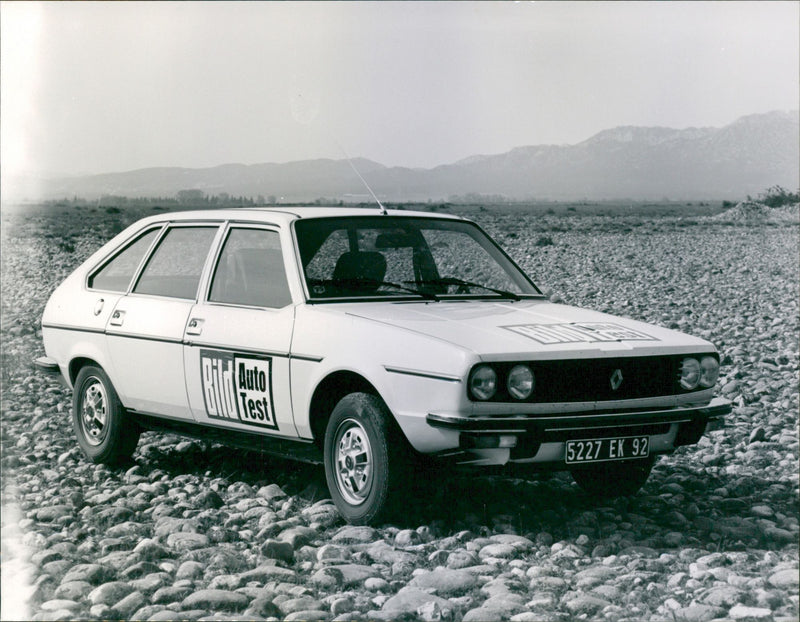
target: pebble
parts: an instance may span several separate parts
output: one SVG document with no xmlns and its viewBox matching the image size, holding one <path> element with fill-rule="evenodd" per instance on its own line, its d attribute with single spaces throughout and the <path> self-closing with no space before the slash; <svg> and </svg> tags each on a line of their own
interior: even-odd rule
<svg viewBox="0 0 800 622">
<path fill-rule="evenodd" d="M 190 560 L 182 563 L 178 568 L 176 574 L 176 579 L 193 579 L 202 576 L 205 568 L 202 563 Z"/>
<path fill-rule="evenodd" d="M 79 603 L 73 600 L 65 599 L 57 599 L 44 602 L 40 605 L 40 609 L 44 611 L 55 611 L 76 609 L 80 607 Z"/>
<path fill-rule="evenodd" d="M 298 611 L 291 613 L 284 618 L 287 622 L 300 621 L 323 621 L 328 620 L 332 617 L 329 612 L 322 610 L 304 610 L 302 611 Z"/>
<path fill-rule="evenodd" d="M 291 543 L 277 540 L 267 539 L 264 542 L 261 548 L 261 552 L 265 557 L 282 560 L 286 562 L 291 562 L 294 556 L 294 549 Z"/>
<path fill-rule="evenodd" d="M 721 608 L 709 605 L 699 604 L 693 604 L 673 611 L 674 619 L 689 622 L 708 622 L 724 616 L 725 610 Z"/>
<path fill-rule="evenodd" d="M 303 596 L 301 597 L 288 599 L 281 602 L 279 606 L 281 611 L 285 614 L 288 614 L 303 611 L 316 611 L 323 610 L 323 603 L 320 601 L 308 596 Z"/>
<path fill-rule="evenodd" d="M 769 576 L 768 581 L 771 585 L 777 588 L 797 590 L 800 586 L 800 570 L 795 568 L 791 569 L 781 570 Z"/>
<path fill-rule="evenodd" d="M 411 587 L 407 587 L 402 589 L 395 595 L 386 600 L 381 609 L 381 614 L 389 614 L 381 616 L 381 619 L 397 619 L 403 616 L 416 616 L 419 610 L 430 603 L 437 607 L 441 613 L 453 611 L 453 606 L 448 600 L 419 589 Z M 372 617 L 373 612 L 369 612 L 368 617 Z"/>
<path fill-rule="evenodd" d="M 741 590 L 732 586 L 722 586 L 711 588 L 702 598 L 703 603 L 717 607 L 722 607 L 729 608 L 741 601 L 743 594 Z"/>
<path fill-rule="evenodd" d="M 376 530 L 372 527 L 360 526 L 346 526 L 337 531 L 332 537 L 330 542 L 337 544 L 371 543 L 380 539 Z"/>
<path fill-rule="evenodd" d="M 491 544 L 481 548 L 479 555 L 480 559 L 493 558 L 506 558 L 513 557 L 518 553 L 514 546 L 507 544 Z"/>
<path fill-rule="evenodd" d="M 593 616 L 598 612 L 610 604 L 609 601 L 586 594 L 580 594 L 575 597 L 565 601 L 566 607 L 574 616 L 584 615 Z"/>
<path fill-rule="evenodd" d="M 432 590 L 437 594 L 443 596 L 455 596 L 465 593 L 469 591 L 478 584 L 478 578 L 473 574 L 464 570 L 443 569 L 418 575 L 411 581 L 410 586 L 418 587 L 424 590 Z"/>
<path fill-rule="evenodd" d="M 244 609 L 250 601 L 245 595 L 226 590 L 212 589 L 204 589 L 193 593 L 188 596 L 181 602 L 181 606 L 184 610 L 199 609 L 209 609 L 215 611 L 219 610 L 228 611 L 238 611 Z"/>
<path fill-rule="evenodd" d="M 113 571 L 110 569 L 98 564 L 79 564 L 72 567 L 63 578 L 61 582 L 63 584 L 75 581 L 83 581 L 95 585 L 101 584 L 104 580 L 113 576 Z"/>
<path fill-rule="evenodd" d="M 447 557 L 446 566 L 451 569 L 461 569 L 475 566 L 478 562 L 478 558 L 474 553 L 461 549 L 449 553 Z"/>
<path fill-rule="evenodd" d="M 325 566 L 312 576 L 312 582 L 316 582 L 321 585 L 333 585 L 343 588 L 350 588 L 362 585 L 367 578 L 379 576 L 377 571 L 373 568 L 369 566 L 353 564 L 345 564 L 333 566 Z"/>
<path fill-rule="evenodd" d="M 93 604 L 103 604 L 110 605 L 117 602 L 129 594 L 132 590 L 131 586 L 124 582 L 115 581 L 102 584 L 89 593 L 88 600 Z"/>
<path fill-rule="evenodd" d="M 147 598 L 140 592 L 136 591 L 129 594 L 111 607 L 111 610 L 121 619 L 129 619 L 131 615 L 142 607 L 147 603 Z"/>
<path fill-rule="evenodd" d="M 181 551 L 185 551 L 207 547 L 209 544 L 209 539 L 206 535 L 192 532 L 179 532 L 169 534 L 166 543 L 168 547 Z"/>
<path fill-rule="evenodd" d="M 765 608 L 759 608 L 746 606 L 739 604 L 737 604 L 730 609 L 728 613 L 729 617 L 735 620 L 746 620 L 750 621 L 763 620 L 767 621 L 772 619 L 772 610 Z"/>
</svg>

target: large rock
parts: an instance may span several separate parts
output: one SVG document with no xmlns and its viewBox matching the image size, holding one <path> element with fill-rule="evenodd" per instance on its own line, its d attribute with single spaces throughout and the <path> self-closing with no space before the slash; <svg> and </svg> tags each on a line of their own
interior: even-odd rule
<svg viewBox="0 0 800 622">
<path fill-rule="evenodd" d="M 76 581 L 84 581 L 94 585 L 98 585 L 114 576 L 114 570 L 98 564 L 78 564 L 69 570 L 62 579 L 61 584 Z"/>
<path fill-rule="evenodd" d="M 724 615 L 725 610 L 721 608 L 704 604 L 694 604 L 674 610 L 674 615 L 675 619 L 687 622 L 708 622 Z"/>
<path fill-rule="evenodd" d="M 371 543 L 380 539 L 378 532 L 373 528 L 365 526 L 345 526 L 337 531 L 333 536 L 331 541 L 336 544 L 358 544 Z"/>
<path fill-rule="evenodd" d="M 179 532 L 171 533 L 167 538 L 167 546 L 181 552 L 207 547 L 209 544 L 209 539 L 206 535 L 192 532 Z"/>
<path fill-rule="evenodd" d="M 580 594 L 564 603 L 571 614 L 575 616 L 586 615 L 591 617 L 599 613 L 605 607 L 612 603 L 608 601 L 588 594 Z"/>
<path fill-rule="evenodd" d="M 771 621 L 773 618 L 771 609 L 751 607 L 739 604 L 731 608 L 727 615 L 734 620 L 746 620 L 749 622 L 762 621 Z"/>
<path fill-rule="evenodd" d="M 770 584 L 777 588 L 792 590 L 797 591 L 798 587 L 800 587 L 800 570 L 796 569 L 787 569 L 781 570 L 769 576 L 768 580 Z"/>
<path fill-rule="evenodd" d="M 88 600 L 93 604 L 102 604 L 111 605 L 118 602 L 134 590 L 128 583 L 116 581 L 102 584 L 89 593 Z"/>
<path fill-rule="evenodd" d="M 188 596 L 182 601 L 181 606 L 184 610 L 199 609 L 208 609 L 212 611 L 239 611 L 245 608 L 248 604 L 249 600 L 245 595 L 238 593 L 225 590 L 211 589 L 203 589 Z"/>
<path fill-rule="evenodd" d="M 448 619 L 452 617 L 454 608 L 450 601 L 416 588 L 406 586 L 385 602 L 381 610 L 381 619 L 388 620 L 396 620 L 406 616 L 414 618 L 419 617 L 419 610 L 429 608 L 433 605 L 442 613 L 442 619 Z M 369 617 L 373 617 L 374 612 L 370 612 Z"/>
<path fill-rule="evenodd" d="M 478 584 L 478 578 L 472 573 L 462 570 L 443 569 L 418 575 L 412 580 L 409 586 L 416 587 L 426 590 L 435 590 L 436 594 L 444 596 L 451 596 L 466 593 Z"/>
<path fill-rule="evenodd" d="M 379 577 L 380 573 L 372 567 L 363 565 L 353 564 L 343 564 L 326 566 L 317 571 L 311 578 L 312 583 L 322 586 L 334 586 L 345 589 L 361 586 L 367 578 L 375 577 Z"/>
<path fill-rule="evenodd" d="M 704 603 L 716 607 L 720 607 L 729 608 L 741 602 L 744 596 L 742 591 L 732 586 L 718 586 L 710 589 L 700 600 Z"/>
</svg>

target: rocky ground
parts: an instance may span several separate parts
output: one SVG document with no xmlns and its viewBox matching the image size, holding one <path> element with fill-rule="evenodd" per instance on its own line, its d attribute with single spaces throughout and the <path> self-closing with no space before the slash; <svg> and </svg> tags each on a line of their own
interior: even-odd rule
<svg viewBox="0 0 800 622">
<path fill-rule="evenodd" d="M 69 424 L 70 392 L 33 372 L 30 360 L 43 354 L 38 323 L 45 300 L 56 283 L 121 225 L 118 216 L 98 212 L 73 220 L 5 215 L 2 230 L 2 466 L 4 534 L 18 533 L 21 541 L 3 549 L 3 601 L 13 596 L 4 572 L 12 560 L 33 579 L 28 614 L 37 620 L 109 619 L 464 620 L 796 620 L 798 616 L 798 283 L 798 225 L 703 219 L 473 214 L 555 299 L 684 330 L 716 342 L 724 361 L 719 391 L 736 404 L 726 428 L 661 459 L 643 490 L 634 497 L 598 503 L 582 493 L 566 474 L 522 476 L 444 474 L 401 523 L 370 528 L 345 526 L 328 499 L 322 469 L 171 436 L 144 434 L 131 464 L 118 470 L 89 464 L 79 452 Z"/>
</svg>

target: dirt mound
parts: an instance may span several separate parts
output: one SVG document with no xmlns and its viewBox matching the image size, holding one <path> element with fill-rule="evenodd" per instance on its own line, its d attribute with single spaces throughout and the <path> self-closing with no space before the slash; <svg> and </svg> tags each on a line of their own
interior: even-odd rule
<svg viewBox="0 0 800 622">
<path fill-rule="evenodd" d="M 731 222 L 774 222 L 778 223 L 795 222 L 800 221 L 800 204 L 787 205 L 773 208 L 761 203 L 749 201 L 739 203 L 734 207 L 712 217 L 712 220 Z"/>
</svg>

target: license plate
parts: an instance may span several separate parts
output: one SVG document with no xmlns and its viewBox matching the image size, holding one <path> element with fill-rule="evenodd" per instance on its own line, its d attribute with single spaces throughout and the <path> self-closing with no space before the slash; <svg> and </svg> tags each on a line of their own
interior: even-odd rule
<svg viewBox="0 0 800 622">
<path fill-rule="evenodd" d="M 649 456 L 649 436 L 638 436 L 634 437 L 612 438 L 577 440 L 566 440 L 565 463 L 572 464 L 643 458 Z"/>
</svg>

